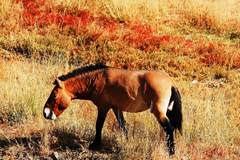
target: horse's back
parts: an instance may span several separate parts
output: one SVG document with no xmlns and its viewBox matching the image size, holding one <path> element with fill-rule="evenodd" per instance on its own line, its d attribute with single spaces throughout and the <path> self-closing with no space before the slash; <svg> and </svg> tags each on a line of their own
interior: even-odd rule
<svg viewBox="0 0 240 160">
<path fill-rule="evenodd" d="M 157 95 L 157 93 L 161 93 L 165 86 L 170 86 L 166 83 L 172 82 L 166 73 L 159 71 L 132 71 L 120 69 L 107 69 L 106 80 L 106 85 L 104 91 L 104 99 L 109 102 L 112 106 L 117 107 L 124 111 L 133 112 L 139 112 L 148 109 L 151 103 L 153 97 Z"/>
<path fill-rule="evenodd" d="M 174 85 L 174 83 L 168 74 L 162 71 L 149 71 L 144 74 L 144 78 L 150 87 L 156 92 L 160 92 L 160 93 L 172 86 Z"/>
<path fill-rule="evenodd" d="M 122 81 L 126 83 L 128 82 L 126 81 L 132 81 L 130 80 L 137 81 L 138 81 L 139 76 L 143 76 L 146 72 L 147 71 L 135 71 L 120 69 L 111 68 L 107 70 L 107 76 L 109 77 L 107 77 L 110 83 L 115 83 L 117 81 Z"/>
</svg>

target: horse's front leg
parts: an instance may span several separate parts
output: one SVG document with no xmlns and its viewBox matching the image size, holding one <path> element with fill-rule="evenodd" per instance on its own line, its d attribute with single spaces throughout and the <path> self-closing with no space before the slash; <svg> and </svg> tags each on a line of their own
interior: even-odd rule
<svg viewBox="0 0 240 160">
<path fill-rule="evenodd" d="M 107 114 L 109 110 L 109 108 L 105 107 L 98 107 L 98 114 L 96 124 L 96 133 L 94 141 L 90 144 L 89 149 L 95 150 L 100 149 L 101 141 L 101 133 L 104 122 Z"/>
<path fill-rule="evenodd" d="M 123 112 L 121 110 L 113 108 L 113 111 L 119 124 L 120 128 L 122 128 L 127 139 L 128 139 L 128 130 L 127 130 L 125 125 L 126 123 L 125 118 L 124 120 Z"/>
</svg>

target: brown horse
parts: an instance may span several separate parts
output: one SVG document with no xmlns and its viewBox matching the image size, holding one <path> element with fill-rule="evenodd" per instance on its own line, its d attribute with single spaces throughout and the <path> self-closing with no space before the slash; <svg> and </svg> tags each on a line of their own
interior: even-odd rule
<svg viewBox="0 0 240 160">
<path fill-rule="evenodd" d="M 99 149 L 101 142 L 101 132 L 107 112 L 112 108 L 121 127 L 127 133 L 125 126 L 125 122 L 122 111 L 131 112 L 139 112 L 144 111 L 150 108 L 150 110 L 154 115 L 166 133 L 166 138 L 168 150 L 170 155 L 174 154 L 175 151 L 174 146 L 174 140 L 173 133 L 176 128 L 181 132 L 182 126 L 181 95 L 171 79 L 166 73 L 159 71 L 132 71 L 108 67 L 102 64 L 97 64 L 77 69 L 65 75 L 59 77 L 54 81 L 55 86 L 52 91 L 44 107 L 43 113 L 45 118 L 54 120 L 70 105 L 71 100 L 78 99 L 90 100 L 97 106 L 98 114 L 96 124 L 96 133 L 94 141 L 90 146 L 90 149 Z"/>
</svg>

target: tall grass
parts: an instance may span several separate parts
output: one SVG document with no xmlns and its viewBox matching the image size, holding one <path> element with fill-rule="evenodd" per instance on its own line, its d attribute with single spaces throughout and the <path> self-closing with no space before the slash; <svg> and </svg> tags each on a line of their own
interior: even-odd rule
<svg viewBox="0 0 240 160">
<path fill-rule="evenodd" d="M 53 125 L 50 121 L 43 120 L 42 112 L 43 106 L 52 88 L 51 83 L 57 75 L 55 74 L 65 72 L 63 67 L 59 65 L 42 64 L 42 65 L 26 60 L 21 61 L 3 62 L 2 67 L 4 74 L 4 79 L 0 80 L 1 91 L 0 98 L 2 103 L 1 108 L 1 119 L 13 126 L 15 123 L 26 124 L 38 121 L 35 126 L 40 130 L 44 129 L 45 131 L 41 131 L 41 137 L 40 142 L 42 146 L 41 151 L 42 154 L 51 154 L 51 146 L 56 145 L 62 147 L 67 144 L 69 148 L 78 146 L 87 147 L 94 135 L 95 131 L 95 123 L 97 112 L 96 107 L 91 103 L 83 101 L 74 101 L 64 113 L 59 118 Z M 183 136 L 176 136 L 177 158 L 186 157 L 197 158 L 194 156 L 203 156 L 215 154 L 215 152 L 211 153 L 205 153 L 208 148 L 219 146 L 223 151 L 223 155 L 214 155 L 220 158 L 230 156 L 237 148 L 240 134 L 239 127 L 239 116 L 237 110 L 240 103 L 236 101 L 238 89 L 234 89 L 233 84 L 225 84 L 218 86 L 212 86 L 212 84 L 204 83 L 194 84 L 184 81 L 179 81 L 178 84 L 182 94 L 183 100 L 184 129 Z M 113 152 L 112 156 L 121 159 L 130 159 L 134 158 L 147 159 L 151 158 L 156 159 L 160 156 L 167 159 L 164 136 L 164 133 L 154 117 L 149 111 L 139 113 L 124 113 L 127 123 L 127 127 L 129 131 L 129 138 L 127 141 L 122 132 L 118 129 L 116 120 L 112 113 L 109 113 L 103 130 L 103 142 L 105 147 L 109 146 Z M 191 152 L 189 152 L 194 145 L 200 144 Z M 73 137 L 67 139 L 67 135 Z M 59 141 L 54 140 L 55 136 Z M 66 136 L 61 135 L 66 133 Z"/>
<path fill-rule="evenodd" d="M 217 143 L 225 145 L 234 144 L 234 139 L 239 133 L 239 129 L 237 126 L 238 123 L 236 119 L 237 113 L 235 107 L 239 105 L 238 103 L 230 103 L 236 98 L 237 92 L 233 90 L 226 86 L 219 88 L 209 88 L 205 86 L 201 86 L 199 83 L 199 86 L 189 85 L 189 90 L 193 90 L 195 92 L 187 92 L 184 99 L 186 107 L 184 108 L 185 116 L 185 125 L 186 129 L 185 130 L 186 137 L 190 143 L 190 141 L 199 140 L 203 142 L 207 143 L 211 141 L 213 143 Z M 232 99 L 228 95 L 234 95 Z M 198 93 L 198 96 L 195 95 Z"/>
<path fill-rule="evenodd" d="M 38 107 L 41 107 L 45 99 L 46 95 L 41 91 L 47 89 L 46 81 L 50 81 L 50 79 L 45 79 L 43 75 L 45 74 L 45 70 L 51 71 L 57 73 L 56 69 L 44 66 L 40 66 L 39 64 L 33 62 L 29 62 L 25 61 L 24 65 L 21 61 L 8 62 L 5 61 L 1 64 L 2 68 L 1 72 L 4 77 L 0 80 L 1 86 L 0 92 L 1 106 L 1 112 L 5 117 L 1 117 L 1 119 L 11 122 L 16 122 L 31 119 L 40 115 L 41 115 L 41 109 Z"/>
<path fill-rule="evenodd" d="M 239 4 L 238 1 L 234 0 L 226 1 L 222 0 L 218 1 L 205 1 L 187 0 L 182 2 L 180 6 L 181 10 L 180 10 L 182 15 L 184 16 L 189 23 L 190 24 L 198 28 L 207 30 L 214 33 L 220 33 L 225 34 L 229 32 L 233 34 L 239 34 L 239 25 L 240 19 L 238 15 L 239 15 L 239 10 L 236 8 L 239 8 Z"/>
<path fill-rule="evenodd" d="M 90 10 L 89 5 L 86 1 L 38 1 L 23 1 L 19 0 L 18 3 L 6 1 L 7 4 L 14 3 L 13 8 L 19 11 L 21 16 L 12 26 L 19 26 L 8 32 L 5 26 L 0 38 L 0 46 L 6 49 L 31 57 L 34 55 L 41 58 L 50 56 L 81 57 L 83 51 L 90 51 L 103 53 L 104 52 L 123 50 L 131 52 L 132 48 L 146 52 L 164 51 L 172 55 L 185 55 L 202 65 L 214 65 L 223 66 L 226 68 L 239 68 L 239 64 L 240 57 L 238 41 L 239 37 L 237 29 L 232 30 L 230 27 L 234 27 L 238 25 L 231 25 L 227 21 L 219 22 L 215 19 L 221 19 L 222 16 L 220 11 L 214 9 L 218 3 L 216 1 L 205 3 L 202 2 L 194 3 L 196 1 L 175 1 L 171 2 L 165 1 L 132 1 L 128 3 L 124 1 L 108 1 L 104 2 L 94 1 L 88 2 L 100 10 Z M 3 10 L 5 17 L 2 18 L 6 21 L 11 18 L 11 11 Z M 230 20 L 232 14 L 230 13 L 225 16 L 232 22 L 239 23 L 235 16 L 234 20 Z M 208 34 L 189 34 L 199 29 Z M 203 8 L 204 12 L 198 10 L 195 8 Z M 140 19 L 135 16 L 142 15 Z M 205 11 L 207 15 L 202 15 Z M 23 8 L 18 9 L 19 5 Z M 226 13 L 231 12 L 227 9 Z M 208 35 L 210 33 L 216 36 Z"/>
<path fill-rule="evenodd" d="M 104 5 L 106 7 L 107 13 L 108 11 L 110 15 L 115 18 L 124 21 L 143 21 L 147 23 L 150 23 L 155 22 L 160 19 L 163 11 L 164 11 L 164 7 L 168 4 L 163 2 L 154 0 L 149 1 L 143 0 L 137 1 L 139 0 L 127 1 L 109 0 L 107 1 L 106 1 Z M 138 16 L 141 15 L 143 16 Z"/>
<path fill-rule="evenodd" d="M 44 0 L 38 3 L 41 4 L 47 3 L 48 9 L 53 10 L 58 9 L 67 11 L 72 9 L 74 13 L 80 10 L 90 10 L 94 15 L 101 13 L 108 15 L 122 21 L 142 21 L 153 25 L 157 25 L 159 30 L 165 29 L 164 24 L 171 28 L 171 25 L 178 27 L 182 24 L 190 25 L 202 29 L 211 30 L 215 33 L 224 33 L 228 32 L 238 35 L 239 31 L 239 4 L 237 0 L 231 0 L 227 1 L 221 0 L 219 1 L 215 0 L 211 1 L 197 0 L 186 0 L 182 1 L 178 0 L 171 1 L 167 0 L 150 0 L 152 1 L 140 0 L 141 1 L 134 0 L 130 2 L 125 0 L 121 1 L 116 0 L 98 1 L 72 0 L 74 1 L 53 0 L 53 1 L 48 0 Z M 5 0 L 0 2 L 1 23 L 10 26 L 10 24 L 15 25 L 19 25 L 19 20 L 23 18 L 20 13 L 23 9 L 21 3 L 16 3 L 10 0 Z M 16 2 L 22 2 L 20 0 Z"/>
<path fill-rule="evenodd" d="M 30 151 L 31 156 L 38 155 L 41 159 L 57 150 L 66 160 L 70 157 L 112 159 L 168 159 L 166 152 L 164 133 L 152 114 L 148 111 L 136 114 L 124 113 L 129 131 L 129 137 L 127 141 L 120 129 L 111 111 L 108 115 L 103 131 L 103 142 L 105 147 L 102 152 L 92 152 L 87 149 L 95 133 L 95 123 L 97 111 L 92 103 L 84 101 L 75 101 L 56 121 L 52 122 L 45 120 L 42 115 L 43 106 L 52 88 L 52 82 L 59 74 L 63 74 L 73 68 L 91 63 L 102 61 L 113 67 L 136 69 L 146 69 L 165 70 L 175 79 L 183 97 L 184 132 L 182 136 L 176 135 L 176 156 L 172 159 L 237 159 L 239 155 L 240 134 L 239 101 L 240 66 L 239 37 L 239 4 L 237 0 L 223 1 L 181 0 L 150 0 L 131 1 L 121 0 L 92 1 L 82 0 L 60 0 L 24 1 L 34 3 L 30 7 L 21 0 L 5 0 L 0 2 L 0 103 L 0 159 L 3 152 L 7 158 L 17 159 L 20 155 L 16 152 L 22 153 Z M 22 134 L 19 129 L 24 130 Z"/>
</svg>

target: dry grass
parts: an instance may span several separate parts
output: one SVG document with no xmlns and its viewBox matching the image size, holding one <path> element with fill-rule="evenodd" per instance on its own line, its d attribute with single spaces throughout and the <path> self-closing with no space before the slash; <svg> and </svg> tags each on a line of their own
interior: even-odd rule
<svg viewBox="0 0 240 160">
<path fill-rule="evenodd" d="M 89 151 L 88 146 L 92 139 L 95 131 L 96 108 L 91 103 L 83 101 L 75 101 L 56 122 L 50 122 L 43 119 L 42 109 L 52 87 L 52 82 L 58 74 L 62 74 L 71 69 L 80 66 L 101 61 L 115 67 L 134 69 L 158 69 L 165 70 L 176 80 L 182 94 L 183 100 L 184 129 L 183 136 L 176 135 L 176 142 L 177 154 L 171 159 L 236 159 L 240 156 L 239 147 L 240 143 L 239 88 L 240 80 L 239 23 L 239 4 L 237 0 L 225 1 L 217 1 L 189 0 L 181 1 L 157 0 L 125 1 L 114 0 L 100 1 L 77 0 L 67 1 L 60 0 L 22 1 L 5 0 L 0 2 L 0 102 L 0 159 L 49 158 L 56 150 L 62 159 L 76 158 L 75 159 L 169 159 L 165 146 L 163 133 L 155 119 L 148 111 L 137 114 L 125 113 L 130 140 L 126 140 L 120 130 L 112 113 L 109 114 L 103 130 L 103 138 L 104 148 L 98 152 Z"/>
<path fill-rule="evenodd" d="M 190 24 L 196 27 L 201 29 L 208 30 L 211 32 L 216 33 L 223 33 L 228 34 L 229 31 L 232 34 L 239 34 L 239 25 L 240 19 L 238 15 L 239 15 L 239 10 L 236 8 L 239 8 L 239 2 L 235 0 L 226 1 L 222 0 L 218 1 L 214 0 L 215 1 L 207 1 L 207 2 L 203 0 L 198 1 L 192 0 L 188 0 L 190 1 L 183 1 L 183 4 L 181 9 L 182 14 Z"/>
<path fill-rule="evenodd" d="M 6 151 L 2 152 L 6 158 L 10 156 L 18 158 L 18 154 L 11 149 L 14 147 L 23 155 L 34 146 L 39 143 L 38 153 L 31 152 L 26 156 L 33 157 L 42 157 L 50 155 L 55 151 L 59 152 L 61 157 L 75 156 L 88 158 L 94 155 L 106 159 L 150 159 L 148 158 L 156 159 L 163 158 L 168 159 L 165 149 L 164 135 L 154 117 L 149 111 L 136 114 L 125 113 L 129 134 L 129 140 L 125 139 L 122 132 L 118 129 L 116 121 L 111 113 L 109 113 L 103 132 L 104 150 L 95 154 L 87 149 L 89 144 L 93 137 L 96 115 L 96 109 L 91 103 L 78 101 L 74 102 L 61 116 L 56 122 L 52 123 L 46 120 L 42 116 L 42 108 L 52 87 L 51 83 L 57 73 L 62 72 L 66 69 L 58 65 L 53 65 L 47 64 L 43 65 L 25 60 L 13 60 L 12 62 L 4 61 L 3 66 L 5 77 L 1 82 L 1 97 L 2 107 L 1 118 L 5 124 L 14 125 L 11 129 L 6 125 L 1 127 L 1 141 Z M 221 159 L 235 159 L 239 154 L 239 112 L 238 91 L 233 84 L 215 80 L 204 83 L 193 84 L 186 81 L 179 81 L 178 85 L 183 95 L 183 99 L 184 131 L 183 136 L 177 136 L 176 144 L 177 150 L 175 159 L 183 158 L 198 159 L 210 159 L 214 158 Z M 30 127 L 33 122 L 35 127 Z M 16 128 L 16 123 L 20 125 Z M 82 154 L 76 154 L 77 151 Z"/>
</svg>

